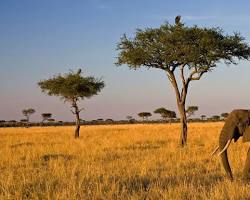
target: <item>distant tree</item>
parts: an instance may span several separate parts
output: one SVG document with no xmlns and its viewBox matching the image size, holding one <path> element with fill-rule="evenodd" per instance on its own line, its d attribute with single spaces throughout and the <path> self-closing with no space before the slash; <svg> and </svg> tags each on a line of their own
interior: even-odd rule
<svg viewBox="0 0 250 200">
<path fill-rule="evenodd" d="M 133 122 L 134 124 L 136 120 L 131 116 L 127 116 L 126 118 L 128 121 L 128 122 L 132 124 Z"/>
<path fill-rule="evenodd" d="M 55 122 L 55 119 L 51 118 L 48 118 L 47 121 L 50 122 Z"/>
<path fill-rule="evenodd" d="M 142 112 L 138 113 L 138 116 L 142 118 L 144 122 L 145 119 L 147 121 L 150 116 L 151 118 L 152 114 L 149 112 Z"/>
<path fill-rule="evenodd" d="M 163 107 L 157 109 L 153 112 L 156 114 L 160 114 L 163 120 L 165 120 L 170 119 L 170 123 L 171 121 L 171 119 L 175 118 L 176 118 L 176 113 L 174 111 L 168 110 Z"/>
<path fill-rule="evenodd" d="M 131 116 L 127 116 L 126 118 L 128 121 L 134 118 Z"/>
<path fill-rule="evenodd" d="M 0 123 L 5 123 L 7 121 L 3 120 L 0 120 Z"/>
<path fill-rule="evenodd" d="M 27 123 L 29 123 L 30 117 L 31 115 L 35 113 L 35 109 L 31 108 L 26 109 L 22 110 L 22 114 L 26 117 Z"/>
<path fill-rule="evenodd" d="M 113 123 L 114 121 L 114 120 L 109 118 L 109 119 L 104 120 L 109 123 Z"/>
<path fill-rule="evenodd" d="M 26 120 L 28 119 L 21 119 L 20 122 L 25 123 L 29 122 Z"/>
<path fill-rule="evenodd" d="M 229 114 L 227 113 L 222 113 L 221 116 L 224 120 L 225 119 L 227 118 Z"/>
<path fill-rule="evenodd" d="M 82 99 L 89 98 L 93 96 L 93 95 L 97 95 L 104 87 L 104 83 L 101 79 L 97 79 L 91 76 L 85 76 L 87 77 L 82 76 L 82 73 L 80 69 L 76 72 L 72 72 L 62 75 L 58 75 L 53 77 L 49 79 L 38 82 L 38 84 L 43 92 L 51 96 L 58 96 L 62 98 L 65 102 L 69 102 L 74 110 L 70 111 L 75 115 L 76 119 L 75 139 L 80 137 L 80 113 L 83 109 L 79 109 L 78 102 Z"/>
<path fill-rule="evenodd" d="M 42 113 L 41 115 L 43 119 L 42 120 L 42 124 L 44 121 L 48 121 L 52 116 L 52 114 L 50 113 Z"/>
<path fill-rule="evenodd" d="M 250 56 L 250 48 L 238 32 L 231 35 L 225 35 L 220 28 L 207 28 L 195 26 L 190 27 L 180 22 L 182 17 L 178 16 L 173 25 L 168 23 L 164 24 L 158 28 L 137 29 L 136 33 L 134 38 L 129 38 L 124 34 L 117 46 L 119 52 L 116 64 L 119 66 L 126 64 L 133 69 L 137 69 L 143 66 L 147 68 L 156 68 L 164 71 L 164 74 L 167 74 L 169 80 L 175 92 L 180 117 L 181 127 L 181 132 L 180 143 L 182 147 L 187 144 L 187 133 L 188 129 L 187 125 L 186 108 L 186 99 L 188 92 L 189 86 L 192 81 L 200 80 L 203 76 L 205 74 L 212 71 L 223 61 L 227 64 L 236 64 L 236 60 L 246 59 L 248 60 Z"/>
<path fill-rule="evenodd" d="M 85 123 L 87 121 L 83 119 L 80 119 L 80 121 L 81 123 Z"/>
<path fill-rule="evenodd" d="M 206 115 L 201 115 L 201 120 L 203 120 L 204 121 L 206 117 Z"/>
<path fill-rule="evenodd" d="M 214 115 L 210 118 L 214 121 L 219 121 L 220 120 L 220 116 L 218 115 Z"/>
<path fill-rule="evenodd" d="M 189 106 L 186 111 L 187 115 L 188 118 L 195 114 L 196 111 L 198 111 L 198 106 Z"/>
</svg>

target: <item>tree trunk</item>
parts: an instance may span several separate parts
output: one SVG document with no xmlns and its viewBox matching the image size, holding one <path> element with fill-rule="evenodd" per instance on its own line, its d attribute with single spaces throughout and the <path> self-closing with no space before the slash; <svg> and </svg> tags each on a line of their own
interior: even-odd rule
<svg viewBox="0 0 250 200">
<path fill-rule="evenodd" d="M 29 128 L 29 116 L 27 114 L 26 118 L 27 122 L 26 123 L 26 128 Z"/>
<path fill-rule="evenodd" d="M 80 112 L 78 107 L 75 101 L 72 106 L 72 108 L 73 106 L 75 110 L 74 113 L 76 117 L 76 122 L 75 135 L 75 139 L 79 138 L 80 136 L 80 118 L 79 114 Z"/>
<path fill-rule="evenodd" d="M 178 106 L 180 117 L 180 124 L 181 128 L 180 139 L 180 143 L 181 147 L 185 147 L 183 146 L 187 145 L 187 135 L 188 131 L 187 124 L 187 120 L 185 108 L 185 104 L 179 103 Z"/>
<path fill-rule="evenodd" d="M 80 120 L 79 113 L 76 113 L 76 123 L 75 136 L 76 139 L 80 137 Z"/>
<path fill-rule="evenodd" d="M 180 146 L 183 147 L 187 145 L 187 137 L 188 131 L 187 122 L 187 118 L 186 114 L 185 105 L 190 79 L 186 80 L 185 81 L 184 74 L 184 64 L 181 68 L 181 72 L 182 88 L 180 93 L 180 91 L 174 74 L 173 71 L 168 70 L 167 73 L 169 79 L 174 89 L 176 95 L 176 99 L 180 117 L 180 124 L 181 128 L 180 139 Z"/>
</svg>

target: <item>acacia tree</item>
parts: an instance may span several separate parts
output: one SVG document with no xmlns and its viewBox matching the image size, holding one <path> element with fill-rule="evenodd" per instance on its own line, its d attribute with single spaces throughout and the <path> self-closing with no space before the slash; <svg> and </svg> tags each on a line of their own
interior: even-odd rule
<svg viewBox="0 0 250 200">
<path fill-rule="evenodd" d="M 44 121 L 48 121 L 52 116 L 52 114 L 50 113 L 43 113 L 41 114 L 42 118 L 42 124 Z"/>
<path fill-rule="evenodd" d="M 147 120 L 149 120 L 147 119 L 153 115 L 149 112 L 142 112 L 138 113 L 138 116 L 142 118 L 144 122 L 145 118 Z"/>
<path fill-rule="evenodd" d="M 29 123 L 30 116 L 35 113 L 35 109 L 31 108 L 26 109 L 22 110 L 22 113 L 26 118 L 27 123 Z"/>
<path fill-rule="evenodd" d="M 70 103 L 72 108 L 74 109 L 70 111 L 75 115 L 76 119 L 76 121 L 75 138 L 79 138 L 80 134 L 80 113 L 83 109 L 79 109 L 78 102 L 82 99 L 89 98 L 93 96 L 98 94 L 104 86 L 104 82 L 100 79 L 97 79 L 91 76 L 85 76 L 87 77 L 82 76 L 81 69 L 80 69 L 76 72 L 72 72 L 62 75 L 58 75 L 53 77 L 49 79 L 38 82 L 38 84 L 42 91 L 43 92 L 51 96 L 58 96 L 62 98 L 65 102 L 69 102 Z"/>
<path fill-rule="evenodd" d="M 225 35 L 220 28 L 206 28 L 195 26 L 187 26 L 180 22 L 180 16 L 178 16 L 174 25 L 168 23 L 164 24 L 158 28 L 147 28 L 143 30 L 139 29 L 137 30 L 134 38 L 129 38 L 124 34 L 117 46 L 117 50 L 119 51 L 117 63 L 118 66 L 126 64 L 133 69 L 137 69 L 143 66 L 149 68 L 155 68 L 163 70 L 166 74 L 175 92 L 177 105 L 180 117 L 181 126 L 180 143 L 183 147 L 187 142 L 187 121 L 185 105 L 189 86 L 192 81 L 200 80 L 203 75 L 211 71 L 218 66 L 218 63 L 223 60 L 227 64 L 237 64 L 236 60 L 249 59 L 250 53 L 250 48 L 238 32 L 231 35 Z"/>
<path fill-rule="evenodd" d="M 187 115 L 188 118 L 192 116 L 192 114 L 193 116 L 195 112 L 198 111 L 198 106 L 189 106 L 186 111 Z"/>
<path fill-rule="evenodd" d="M 168 110 L 163 107 L 159 108 L 154 111 L 154 113 L 159 114 L 160 114 L 163 119 L 164 120 L 176 118 L 176 113 L 174 111 Z"/>
<path fill-rule="evenodd" d="M 203 120 L 204 121 L 206 117 L 206 115 L 201 115 L 201 120 Z"/>
<path fill-rule="evenodd" d="M 220 116 L 218 115 L 214 115 L 210 118 L 214 121 L 219 121 L 220 120 Z"/>
</svg>

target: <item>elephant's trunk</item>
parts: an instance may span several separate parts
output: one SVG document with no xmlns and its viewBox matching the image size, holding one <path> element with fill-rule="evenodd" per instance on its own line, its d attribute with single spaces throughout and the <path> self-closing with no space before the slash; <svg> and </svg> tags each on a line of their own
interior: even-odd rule
<svg viewBox="0 0 250 200">
<path fill-rule="evenodd" d="M 221 154 L 220 153 L 222 163 L 228 177 L 232 180 L 233 178 L 232 172 L 230 166 L 228 159 L 227 150 L 228 149 L 224 150 L 224 152 L 223 150 L 226 145 L 227 145 L 228 141 L 232 139 L 232 137 L 230 137 L 227 133 L 227 131 L 223 128 L 220 135 L 219 143 L 219 147 L 220 151 L 223 151 Z"/>
</svg>

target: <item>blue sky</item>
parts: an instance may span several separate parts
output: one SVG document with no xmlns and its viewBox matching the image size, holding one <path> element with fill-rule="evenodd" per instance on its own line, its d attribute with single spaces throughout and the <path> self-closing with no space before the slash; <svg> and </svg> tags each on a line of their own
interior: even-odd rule
<svg viewBox="0 0 250 200">
<path fill-rule="evenodd" d="M 194 25 L 223 28 L 228 35 L 238 30 L 250 43 L 250 2 L 246 0 L 237 1 L 223 0 L 198 0 L 117 0 L 0 0 L 0 119 L 10 120 L 14 119 L 18 120 L 22 118 L 21 109 L 31 107 L 37 110 L 32 120 L 40 120 L 40 114 L 44 112 L 51 112 L 56 120 L 74 120 L 69 105 L 56 97 L 49 97 L 41 93 L 37 85 L 38 81 L 52 76 L 59 73 L 65 73 L 72 69 L 82 68 L 86 75 L 93 75 L 104 79 L 106 86 L 100 94 L 88 100 L 81 102 L 81 106 L 85 108 L 80 117 L 89 120 L 99 118 L 125 119 L 128 114 L 136 117 L 137 112 L 144 111 L 153 112 L 154 108 L 163 107 L 177 111 L 174 93 L 163 71 L 142 69 L 137 71 L 129 70 L 127 66 L 116 67 L 114 63 L 117 55 L 116 46 L 121 36 L 125 33 L 132 37 L 136 28 L 157 27 L 166 21 L 173 22 L 176 15 L 182 15 L 182 20 L 188 25 Z M 250 63 L 245 61 L 235 66 L 227 66 L 220 64 L 217 69 L 205 76 L 202 80 L 192 83 L 189 91 L 187 105 L 196 105 L 200 107 L 197 116 L 204 114 L 208 116 L 230 111 L 235 108 L 249 108 L 250 93 L 248 87 L 250 83 Z"/>
</svg>

